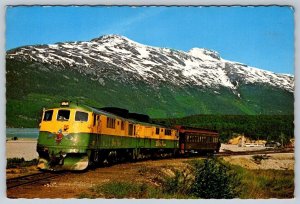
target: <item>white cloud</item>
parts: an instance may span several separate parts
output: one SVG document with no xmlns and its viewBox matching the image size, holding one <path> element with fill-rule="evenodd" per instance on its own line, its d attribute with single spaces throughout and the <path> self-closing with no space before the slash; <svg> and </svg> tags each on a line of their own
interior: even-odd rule
<svg viewBox="0 0 300 204">
<path fill-rule="evenodd" d="M 110 34 L 114 33 L 119 34 L 124 33 L 130 30 L 136 24 L 143 22 L 143 20 L 150 18 L 154 16 L 158 15 L 165 10 L 166 10 L 166 7 L 160 8 L 154 8 L 150 7 L 148 9 L 138 13 L 136 15 L 132 16 L 114 24 L 107 28 L 102 31 L 103 34 Z M 133 8 L 131 9 L 135 9 L 137 8 Z"/>
</svg>

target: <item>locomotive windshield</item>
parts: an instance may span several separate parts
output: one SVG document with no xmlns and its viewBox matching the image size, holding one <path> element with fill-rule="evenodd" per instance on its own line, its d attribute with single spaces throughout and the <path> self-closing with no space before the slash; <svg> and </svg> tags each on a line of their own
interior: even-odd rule
<svg viewBox="0 0 300 204">
<path fill-rule="evenodd" d="M 59 110 L 57 116 L 57 120 L 60 121 L 68 121 L 69 120 L 70 112 L 69 110 Z"/>
<path fill-rule="evenodd" d="M 51 121 L 52 119 L 53 114 L 53 110 L 48 110 L 47 112 L 46 110 L 44 116 L 43 121 Z"/>
</svg>

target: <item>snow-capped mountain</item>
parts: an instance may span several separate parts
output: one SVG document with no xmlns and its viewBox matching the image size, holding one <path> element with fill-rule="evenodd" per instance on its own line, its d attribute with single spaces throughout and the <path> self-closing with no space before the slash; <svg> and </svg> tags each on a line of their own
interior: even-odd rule
<svg viewBox="0 0 300 204">
<path fill-rule="evenodd" d="M 235 115 L 240 114 L 263 115 L 288 115 L 294 113 L 294 77 L 286 74 L 278 74 L 223 59 L 216 51 L 200 48 L 194 48 L 187 52 L 172 49 L 147 46 L 118 35 L 108 35 L 85 42 L 67 42 L 48 45 L 25 46 L 7 51 L 6 58 L 6 71 L 7 127 L 30 127 L 38 123 L 39 113 L 42 108 L 63 100 L 75 101 L 97 107 L 103 107 L 107 106 L 124 108 L 134 112 L 147 114 L 152 118 L 164 118 L 181 117 L 198 114 L 210 114 Z"/>
<path fill-rule="evenodd" d="M 290 92 L 294 92 L 294 77 L 287 74 L 279 74 L 248 66 L 244 64 L 230 61 L 221 58 L 219 54 L 215 51 L 201 48 L 194 48 L 187 52 L 166 48 L 162 48 L 147 46 L 133 41 L 125 37 L 116 35 L 107 35 L 84 42 L 70 42 L 47 45 L 27 46 L 14 49 L 7 52 L 7 59 L 13 59 L 19 61 L 40 62 L 38 63 L 53 65 L 67 69 L 74 69 L 85 75 L 92 74 L 91 80 L 97 80 L 101 84 L 105 83 L 105 77 L 110 77 L 107 73 L 113 73 L 113 75 L 121 75 L 125 81 L 129 83 L 131 79 L 141 80 L 154 86 L 164 82 L 178 86 L 193 86 L 203 88 L 209 88 L 217 91 L 219 89 L 223 87 L 227 88 L 240 97 L 238 88 L 240 84 L 259 84 L 279 88 Z M 108 65 L 104 69 L 103 64 Z"/>
</svg>

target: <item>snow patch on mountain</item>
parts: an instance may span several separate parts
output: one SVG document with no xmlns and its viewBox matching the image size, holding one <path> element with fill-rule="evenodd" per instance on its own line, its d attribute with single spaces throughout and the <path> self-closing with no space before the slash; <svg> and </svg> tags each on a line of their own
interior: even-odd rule
<svg viewBox="0 0 300 204">
<path fill-rule="evenodd" d="M 228 88 L 238 95 L 236 91 L 240 83 L 250 84 L 259 83 L 281 88 L 291 92 L 294 92 L 294 77 L 286 74 L 279 74 L 248 66 L 241 63 L 229 61 L 221 58 L 218 52 L 202 48 L 194 48 L 187 52 L 167 48 L 163 48 L 148 46 L 141 44 L 119 35 L 106 35 L 86 42 L 70 42 L 45 45 L 31 46 L 27 46 L 14 49 L 7 52 L 7 58 L 25 61 L 33 61 L 48 64 L 66 67 L 70 67 L 79 70 L 81 74 L 92 73 L 95 75 L 94 79 L 101 79 L 103 83 L 102 75 L 108 71 L 108 70 L 103 68 L 103 63 L 117 67 L 135 78 L 140 78 L 149 83 L 158 82 L 168 82 L 180 86 L 184 85 L 206 87 L 216 90 L 222 87 Z M 112 73 L 119 74 L 114 70 L 110 70 Z"/>
</svg>

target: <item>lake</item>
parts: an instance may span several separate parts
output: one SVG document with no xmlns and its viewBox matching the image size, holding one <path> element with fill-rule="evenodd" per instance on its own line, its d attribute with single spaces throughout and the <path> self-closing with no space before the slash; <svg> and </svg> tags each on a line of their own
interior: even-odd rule
<svg viewBox="0 0 300 204">
<path fill-rule="evenodd" d="M 6 138 L 18 137 L 19 138 L 31 138 L 36 139 L 38 138 L 39 130 L 38 128 L 6 128 Z"/>
</svg>

